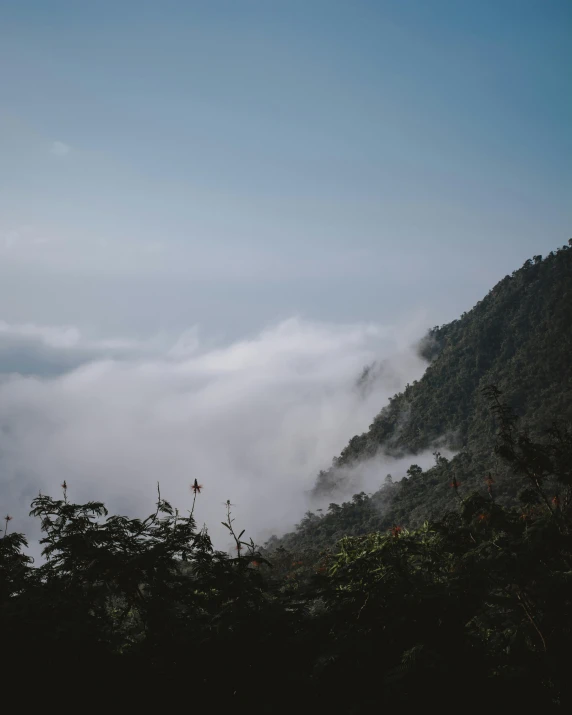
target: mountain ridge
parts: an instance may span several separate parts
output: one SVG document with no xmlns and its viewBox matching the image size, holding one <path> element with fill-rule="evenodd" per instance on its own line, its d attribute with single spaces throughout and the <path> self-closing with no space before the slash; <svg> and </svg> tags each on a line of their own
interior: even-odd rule
<svg viewBox="0 0 572 715">
<path fill-rule="evenodd" d="M 361 494 L 345 504 L 345 526 L 339 509 L 332 508 L 320 516 L 307 514 L 294 532 L 270 543 L 286 544 L 289 548 L 326 547 L 343 536 L 361 534 L 390 527 L 394 522 L 416 527 L 429 518 L 437 518 L 451 506 L 451 480 L 458 477 L 465 490 L 482 490 L 484 475 L 493 469 L 502 477 L 496 493 L 500 503 L 516 504 L 518 489 L 491 454 L 498 426 L 483 389 L 495 384 L 519 422 L 519 428 L 539 436 L 552 426 L 555 414 L 564 423 L 572 420 L 572 241 L 543 257 L 538 254 L 496 284 L 473 308 L 454 321 L 431 329 L 419 345 L 419 352 L 430 362 L 422 377 L 391 398 L 373 420 L 367 432 L 353 436 L 329 468 L 318 474 L 313 493 L 320 501 L 348 493 L 347 474 L 358 464 L 381 455 L 402 458 L 409 454 L 413 464 L 417 455 L 428 450 L 436 451 L 436 466 L 425 471 L 414 464 L 407 477 L 394 484 L 384 483 L 385 474 L 379 474 L 379 489 L 370 495 Z M 458 453 L 450 461 L 438 453 L 444 446 Z"/>
</svg>

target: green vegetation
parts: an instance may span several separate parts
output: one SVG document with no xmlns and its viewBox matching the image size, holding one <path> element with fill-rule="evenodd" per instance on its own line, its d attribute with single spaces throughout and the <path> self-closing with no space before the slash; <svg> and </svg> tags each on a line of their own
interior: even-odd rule
<svg viewBox="0 0 572 715">
<path fill-rule="evenodd" d="M 194 522 L 202 487 L 194 480 L 191 510 L 182 515 L 158 494 L 156 512 L 143 520 L 109 515 L 102 503 L 73 504 L 65 481 L 61 499 L 40 495 L 32 502 L 32 514 L 41 521 L 44 561 L 36 566 L 26 554 L 26 541 L 7 515 L 0 545 L 0 622 L 4 659 L 2 670 L 5 698 L 22 699 L 28 708 L 54 701 L 60 709 L 69 710 L 92 705 L 134 709 L 200 707 L 209 712 L 328 712 L 359 715 L 390 708 L 409 713 L 430 706 L 445 711 L 476 708 L 489 712 L 567 712 L 572 706 L 568 669 L 572 623 L 572 433 L 570 426 L 571 251 L 563 250 L 543 261 L 539 258 L 500 283 L 490 295 L 461 320 L 433 331 L 423 347 L 434 359 L 423 379 L 394 398 L 365 435 L 353 439 L 329 472 L 322 474 L 319 489 L 331 488 L 338 467 L 385 449 L 394 453 L 424 450 L 443 434 L 455 431 L 463 449 L 450 461 L 435 452 L 435 466 L 425 472 L 414 464 L 401 482 L 386 481 L 374 495 L 357 494 L 345 504 L 331 504 L 325 515 L 307 513 L 295 532 L 260 549 L 236 527 L 229 502 L 224 523 L 237 548 L 233 556 L 214 550 L 208 535 Z"/>
<path fill-rule="evenodd" d="M 376 417 L 367 432 L 353 438 L 328 470 L 319 473 L 315 490 L 318 496 L 335 495 L 351 466 L 381 454 L 415 457 L 420 452 L 448 447 L 457 453 L 450 461 L 435 451 L 436 466 L 424 472 L 413 464 L 408 477 L 391 484 L 385 484 L 385 474 L 380 473 L 379 490 L 370 496 L 363 494 L 340 506 L 334 504 L 325 515 L 308 514 L 295 532 L 271 543 L 296 549 L 331 546 L 345 534 L 358 535 L 389 527 L 394 523 L 417 528 L 426 520 L 439 518 L 450 506 L 450 483 L 456 474 L 464 493 L 482 489 L 485 476 L 491 470 L 504 477 L 497 486 L 497 502 L 508 506 L 516 504 L 519 486 L 501 462 L 489 453 L 497 426 L 486 396 L 486 386 L 496 385 L 519 420 L 520 428 L 537 437 L 550 428 L 556 415 L 563 423 L 572 421 L 572 248 L 565 246 L 546 257 L 536 256 L 497 284 L 471 311 L 452 323 L 432 329 L 420 346 L 420 351 L 431 362 L 422 378 L 392 398 Z"/>
<path fill-rule="evenodd" d="M 8 516 L 0 546 L 0 625 L 6 660 L 2 675 L 16 693 L 25 692 L 28 705 L 59 688 L 71 704 L 91 693 L 99 698 L 124 698 L 131 708 L 163 703 L 179 706 L 199 699 L 216 712 L 229 708 L 259 712 L 322 710 L 343 713 L 367 713 L 384 706 L 412 709 L 434 703 L 446 709 L 477 697 L 489 711 L 542 708 L 543 712 L 563 711 L 572 705 L 568 674 L 572 603 L 572 432 L 554 429 L 540 442 L 516 431 L 509 411 L 494 388 L 488 394 L 499 426 L 495 452 L 521 485 L 520 507 L 508 508 L 496 503 L 497 475 L 488 477 L 485 492 L 463 495 L 456 477 L 449 486 L 451 510 L 440 519 L 410 531 L 398 525 L 386 531 L 343 538 L 333 552 L 299 554 L 280 547 L 269 559 L 235 530 L 229 503 L 225 525 L 237 544 L 235 557 L 214 550 L 206 533 L 196 529 L 193 510 L 184 517 L 159 495 L 156 512 L 144 520 L 108 515 L 102 503 L 72 504 L 64 482 L 62 500 L 38 495 L 31 511 L 42 522 L 45 563 L 35 568 L 24 552 L 25 538 L 11 530 Z M 338 518 L 372 514 L 371 500 L 358 494 L 349 506 L 338 507 Z M 21 691 L 33 672 L 34 691 Z M 192 486 L 197 501 L 201 486 Z"/>
<path fill-rule="evenodd" d="M 523 267 L 501 281 L 471 311 L 452 323 L 432 329 L 420 346 L 420 351 L 431 363 L 421 379 L 390 400 L 390 404 L 376 416 L 368 432 L 353 438 L 335 461 L 335 466 L 347 465 L 383 450 L 390 454 L 413 454 L 426 450 L 444 439 L 453 448 L 464 448 L 480 459 L 487 454 L 495 428 L 480 388 L 494 383 L 507 397 L 510 406 L 520 418 L 522 427 L 534 429 L 539 434 L 550 426 L 556 413 L 564 419 L 572 419 L 572 249 L 565 246 L 543 259 L 540 255 L 526 262 Z M 326 488 L 330 476 L 335 477 L 335 470 L 323 474 L 319 487 Z"/>
</svg>

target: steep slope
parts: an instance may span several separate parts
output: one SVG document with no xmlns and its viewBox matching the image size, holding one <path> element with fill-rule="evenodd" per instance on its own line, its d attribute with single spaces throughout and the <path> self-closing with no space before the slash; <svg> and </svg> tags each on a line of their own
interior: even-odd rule
<svg viewBox="0 0 572 715">
<path fill-rule="evenodd" d="M 497 284 L 472 310 L 451 323 L 432 329 L 419 347 L 430 363 L 423 377 L 392 398 L 375 418 L 368 431 L 352 438 L 330 468 L 320 473 L 315 488 L 316 496 L 330 495 L 333 501 L 354 466 L 381 453 L 398 456 L 411 455 L 412 464 L 417 453 L 445 445 L 458 452 L 450 461 L 437 454 L 435 467 L 424 472 L 416 466 L 398 483 L 384 483 L 385 474 L 379 474 L 379 490 L 369 497 L 363 494 L 340 506 L 333 504 L 325 515 L 307 514 L 295 533 L 273 542 L 291 548 L 323 548 L 345 534 L 362 534 L 399 524 L 416 526 L 428 518 L 437 518 L 455 503 L 455 494 L 449 485 L 457 478 L 464 494 L 476 489 L 484 490 L 483 476 L 492 469 L 496 479 L 495 492 L 500 503 L 510 504 L 517 501 L 518 484 L 492 456 L 497 425 L 483 388 L 494 384 L 502 391 L 504 400 L 518 417 L 518 427 L 540 435 L 556 421 L 572 422 L 572 247 L 564 246 L 546 257 L 536 256 Z"/>
<path fill-rule="evenodd" d="M 469 450 L 475 458 L 489 453 L 494 424 L 481 388 L 496 383 L 521 421 L 521 425 L 538 432 L 549 427 L 555 413 L 566 419 L 572 418 L 572 250 L 566 246 L 543 259 L 540 255 L 526 262 L 523 267 L 501 281 L 472 310 L 453 322 L 430 331 L 419 349 L 432 361 L 422 378 L 391 399 L 376 417 L 366 433 L 352 438 L 331 469 L 320 475 L 317 489 L 328 489 L 336 478 L 336 468 L 370 457 L 382 450 L 389 454 L 415 454 L 431 447 L 440 440 L 452 448 Z"/>
</svg>

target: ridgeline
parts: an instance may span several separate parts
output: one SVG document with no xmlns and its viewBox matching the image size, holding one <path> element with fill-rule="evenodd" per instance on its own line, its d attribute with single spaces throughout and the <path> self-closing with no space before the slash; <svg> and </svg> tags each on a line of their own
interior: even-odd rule
<svg viewBox="0 0 572 715">
<path fill-rule="evenodd" d="M 122 711 L 206 706 L 206 711 L 240 713 L 298 712 L 367 715 L 376 711 L 415 712 L 429 706 L 446 713 L 474 707 L 490 713 L 528 712 L 565 713 L 572 709 L 569 665 L 572 630 L 572 448 L 571 411 L 572 250 L 565 247 L 543 260 L 539 256 L 502 281 L 467 316 L 431 332 L 420 348 L 431 362 L 423 378 L 394 397 L 365 434 L 354 438 L 328 471 L 320 474 L 316 490 L 334 493 L 345 468 L 379 453 L 415 455 L 445 438 L 459 451 L 450 461 L 435 453 L 435 466 L 425 472 L 414 463 L 401 481 L 380 478 L 380 489 L 372 495 L 359 493 L 343 505 L 332 503 L 325 515 L 307 513 L 296 531 L 260 550 L 237 526 L 227 501 L 225 526 L 236 548 L 232 555 L 215 550 L 205 528 L 197 528 L 202 486 L 194 479 L 191 512 L 177 510 L 158 493 L 156 511 L 143 519 L 109 514 L 102 502 L 73 503 L 74 486 L 63 482 L 60 499 L 40 494 L 31 504 L 42 530 L 43 563 L 35 564 L 26 552 L 26 539 L 5 515 L 0 544 L 0 627 L 3 638 L 5 700 L 45 709 L 50 701 L 62 712 L 76 711 L 85 701 L 108 703 Z"/>
<path fill-rule="evenodd" d="M 457 478 L 462 493 L 486 490 L 485 478 L 491 470 L 500 477 L 496 499 L 507 506 L 516 504 L 519 484 L 491 452 L 498 426 L 485 390 L 493 385 L 502 392 L 503 400 L 518 419 L 519 428 L 536 438 L 546 433 L 556 417 L 563 422 L 572 421 L 572 246 L 563 246 L 545 257 L 537 255 L 500 281 L 473 309 L 451 323 L 431 329 L 418 348 L 429 363 L 423 377 L 390 399 L 373 421 L 368 431 L 352 438 L 330 468 L 319 474 L 314 491 L 318 497 L 331 495 L 332 503 L 326 514 L 307 513 L 294 532 L 281 539 L 272 539 L 267 546 L 309 551 L 332 546 L 345 535 L 361 535 L 398 526 L 419 527 L 424 521 L 441 517 L 454 503 L 450 485 Z M 335 504 L 336 493 L 347 491 L 344 481 L 352 466 L 381 454 L 399 457 L 410 456 L 412 468 L 395 483 L 379 472 L 379 490 L 369 495 L 362 493 L 342 505 Z M 436 451 L 434 468 L 424 471 L 415 464 L 415 455 L 428 450 Z M 445 446 L 457 453 L 450 461 L 438 454 Z"/>
</svg>

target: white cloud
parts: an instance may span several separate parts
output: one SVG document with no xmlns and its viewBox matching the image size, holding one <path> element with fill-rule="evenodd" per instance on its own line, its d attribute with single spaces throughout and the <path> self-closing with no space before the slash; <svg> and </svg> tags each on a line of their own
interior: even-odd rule
<svg viewBox="0 0 572 715">
<path fill-rule="evenodd" d="M 160 354 L 165 348 L 165 339 L 159 336 L 153 340 L 144 342 L 121 339 L 100 340 L 86 338 L 75 326 L 44 326 L 31 323 L 19 324 L 5 322 L 0 320 L 0 377 L 12 374 L 33 375 L 37 377 L 51 377 L 68 372 L 84 364 L 104 359 L 140 359 L 145 356 Z"/>
<path fill-rule="evenodd" d="M 34 324 L 11 324 L 4 321 L 0 321 L 0 339 L 15 338 L 30 338 L 38 341 L 49 347 L 60 348 L 67 348 L 76 346 L 80 340 L 80 334 L 76 327 L 68 327 L 38 326 Z"/>
<path fill-rule="evenodd" d="M 63 142 L 59 141 L 53 141 L 50 146 L 50 154 L 57 156 L 65 156 L 70 153 L 71 147 L 67 144 Z"/>
<path fill-rule="evenodd" d="M 189 485 L 195 477 L 205 486 L 196 506 L 198 519 L 207 523 L 219 545 L 226 545 L 219 526 L 226 498 L 236 505 L 237 523 L 258 540 L 291 527 L 307 507 L 306 493 L 313 485 L 318 471 L 328 466 L 351 436 L 366 429 L 395 387 L 421 375 L 424 365 L 414 352 L 403 348 L 404 332 L 368 325 L 327 325 L 291 319 L 255 336 L 218 349 L 201 349 L 196 331 L 189 331 L 173 348 L 154 358 L 136 350 L 118 359 L 105 359 L 105 342 L 98 342 L 98 358 L 55 378 L 12 376 L 0 382 L 0 462 L 2 509 L 23 514 L 40 487 L 46 493 L 57 493 L 63 478 L 68 482 L 72 499 L 102 498 L 113 510 L 141 514 L 151 509 L 157 480 L 161 482 L 163 496 L 182 509 L 190 507 Z M 63 355 L 82 344 L 82 338 L 76 330 L 18 326 L 16 333 L 35 337 Z M 392 360 L 390 385 L 378 380 L 366 396 L 355 385 L 364 365 L 381 356 Z M 10 332 L 5 323 L 0 323 L 0 347 L 2 333 Z M 20 528 L 30 530 L 30 524 L 21 520 Z M 386 474 L 380 470 L 379 483 Z"/>
</svg>

